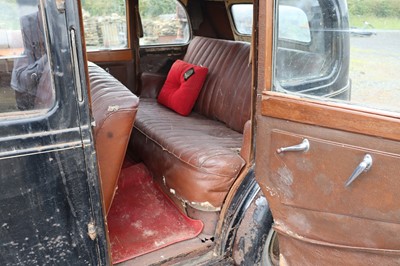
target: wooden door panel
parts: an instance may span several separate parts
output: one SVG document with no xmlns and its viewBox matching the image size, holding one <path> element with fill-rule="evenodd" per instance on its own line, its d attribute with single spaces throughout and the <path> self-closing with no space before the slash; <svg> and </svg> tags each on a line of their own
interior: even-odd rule
<svg viewBox="0 0 400 266">
<path fill-rule="evenodd" d="M 141 72 L 147 72 L 154 73 L 163 74 L 167 75 L 168 72 L 175 60 L 183 58 L 185 54 L 187 49 L 187 45 L 182 45 L 180 46 L 169 46 L 159 47 L 145 46 L 140 48 L 140 68 Z"/>
<path fill-rule="evenodd" d="M 136 83 L 136 78 L 135 59 L 133 59 L 133 55 L 132 51 L 128 50 L 118 50 L 114 51 L 96 51 L 88 52 L 87 55 L 88 60 L 95 63 L 104 69 L 108 72 L 133 92 L 136 92 L 137 88 Z"/>
<path fill-rule="evenodd" d="M 268 166 L 270 182 L 277 188 L 282 204 L 312 210 L 389 222 L 395 222 L 400 220 L 400 210 L 398 206 L 400 195 L 398 191 L 400 184 L 400 179 L 390 173 L 397 173 L 400 162 L 400 156 L 382 151 L 372 150 L 331 141 L 326 139 L 314 138 L 310 136 L 299 135 L 279 130 L 272 130 L 271 135 L 271 144 L 269 148 L 272 156 Z M 343 185 L 366 154 L 370 154 L 373 159 L 373 164 L 370 170 L 361 174 L 354 182 L 347 187 Z M 305 137 L 310 141 L 310 149 L 306 152 L 286 152 L 278 154 L 276 150 L 281 147 L 291 146 L 301 143 Z"/>
<path fill-rule="evenodd" d="M 308 241 L 304 239 L 300 240 L 287 235 L 279 235 L 279 241 L 280 247 L 285 247 L 285 251 L 281 257 L 282 263 L 279 265 L 295 265 L 304 266 L 327 265 L 363 265 L 377 265 L 394 266 L 400 264 L 400 257 L 397 251 L 389 250 L 368 249 L 356 248 L 347 246 L 333 245 L 316 241 Z"/>
<path fill-rule="evenodd" d="M 258 134 L 257 138 L 256 171 L 258 181 L 270 204 L 274 219 L 274 227 L 279 235 L 281 253 L 290 265 L 316 265 L 321 262 L 321 254 L 343 256 L 349 261 L 355 260 L 367 251 L 372 261 L 380 259 L 392 262 L 400 258 L 400 240 L 397 236 L 400 229 L 400 211 L 399 207 L 400 197 L 398 190 L 400 183 L 400 144 L 395 141 L 354 133 L 263 116 L 259 116 L 257 127 Z M 370 170 L 364 173 L 346 188 L 345 182 L 367 153 L 373 157 L 373 164 Z M 310 149 L 306 152 L 291 152 L 277 153 L 278 148 L 300 144 L 305 137 L 310 141 Z M 305 264 L 297 264 L 299 258 L 304 258 Z M 383 254 L 391 254 L 390 260 Z"/>
<path fill-rule="evenodd" d="M 135 92 L 135 71 L 133 66 L 131 62 L 98 62 L 95 64 L 97 64 L 108 72 L 114 77 L 118 80 L 124 85 L 132 91 Z"/>
</svg>

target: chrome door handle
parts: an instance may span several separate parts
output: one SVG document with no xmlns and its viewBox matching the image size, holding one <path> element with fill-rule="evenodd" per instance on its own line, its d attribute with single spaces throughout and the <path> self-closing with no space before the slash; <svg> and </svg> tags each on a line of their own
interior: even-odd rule
<svg viewBox="0 0 400 266">
<path fill-rule="evenodd" d="M 372 156 L 368 154 L 366 154 L 363 159 L 363 160 L 357 167 L 348 179 L 345 184 L 345 187 L 347 187 L 364 172 L 366 172 L 371 168 L 373 161 Z"/>
<path fill-rule="evenodd" d="M 309 150 L 310 146 L 309 140 L 305 139 L 300 144 L 292 146 L 286 147 L 284 147 L 278 148 L 276 152 L 279 154 L 285 152 L 295 151 L 306 152 Z"/>
</svg>

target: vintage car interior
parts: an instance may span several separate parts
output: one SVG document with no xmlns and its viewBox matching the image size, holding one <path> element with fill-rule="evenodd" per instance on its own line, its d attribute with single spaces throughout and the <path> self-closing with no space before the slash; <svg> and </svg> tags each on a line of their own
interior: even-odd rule
<svg viewBox="0 0 400 266">
<path fill-rule="evenodd" d="M 213 246 L 223 219 L 227 215 L 226 206 L 252 168 L 255 150 L 257 179 L 274 215 L 274 225 L 268 236 L 262 260 L 267 259 L 266 265 L 284 265 L 286 261 L 300 265 L 317 265 L 323 253 L 330 255 L 323 260 L 332 265 L 339 253 L 342 265 L 365 261 L 394 263 L 386 251 L 398 254 L 398 240 L 393 238 L 399 225 L 393 223 L 397 214 L 381 210 L 394 210 L 394 188 L 399 181 L 394 176 L 395 144 L 389 140 L 397 139 L 383 126 L 370 126 L 391 120 L 394 116 L 386 113 L 377 120 L 362 108 L 354 113 L 349 106 L 336 105 L 336 99 L 369 104 L 353 92 L 349 75 L 350 53 L 349 21 L 346 1 L 307 1 L 302 4 L 287 0 L 276 1 L 276 12 L 267 4 L 266 36 L 276 41 L 266 44 L 265 59 L 252 45 L 254 29 L 264 29 L 253 15 L 252 1 L 231 0 L 221 1 L 176 1 L 173 13 L 154 17 L 149 8 L 151 1 L 128 1 L 129 20 L 127 49 L 121 51 L 110 49 L 94 51 L 96 45 L 87 38 L 88 59 L 106 70 L 137 96 L 122 96 L 123 101 L 130 99 L 130 107 L 117 103 L 109 106 L 107 112 L 128 112 L 131 116 L 123 118 L 124 133 L 113 132 L 105 126 L 96 132 L 111 139 L 122 134 L 119 150 L 118 159 L 113 165 L 123 166 L 119 178 L 102 170 L 101 147 L 107 141 L 97 140 L 100 170 L 113 262 L 144 263 L 209 249 Z M 257 78 L 253 54 L 266 72 L 265 80 Z M 385 182 L 385 190 L 376 189 L 373 181 L 379 174 Z M 249 263 L 249 259 L 233 254 L 234 263 Z M 169 21 L 176 18 L 176 24 L 161 26 L 162 20 Z M 89 73 L 101 71 L 90 63 Z M 355 88 L 359 91 L 361 81 L 355 77 Z M 378 136 L 388 140 L 373 141 L 370 136 Z M 332 201 L 330 196 L 334 192 L 341 197 Z M 252 129 L 262 133 L 252 139 Z M 279 96 L 281 92 L 291 94 L 294 98 Z M 280 23 L 273 36 L 274 21 Z M 365 195 L 368 190 L 379 202 Z M 260 91 L 271 87 L 275 93 Z M 236 246 L 246 248 L 237 238 Z M 201 89 L 189 84 L 195 80 Z M 311 100 L 298 100 L 306 94 Z M 253 91 L 255 83 L 258 89 L 258 97 Z M 384 169 L 389 169 L 390 174 L 384 175 Z M 254 109 L 256 101 L 262 107 Z M 194 106 L 186 106 L 190 99 Z M 364 184 L 357 179 L 361 174 Z M 96 109 L 96 96 L 92 104 Z M 267 19 L 277 15 L 277 20 Z M 331 123 L 330 116 L 337 117 Z M 353 38 L 352 45 L 359 43 Z M 105 44 L 112 47 L 109 39 Z M 375 160 L 378 164 L 370 168 Z"/>
<path fill-rule="evenodd" d="M 368 10 L 359 8 L 360 1 L 340 0 L 286 0 L 264 1 L 236 0 L 59 0 L 0 1 L 0 7 L 6 10 L 0 18 L 0 182 L 2 190 L 0 194 L 0 265 L 80 264 L 87 265 L 394 265 L 400 264 L 399 217 L 399 98 L 398 82 L 400 26 L 395 1 Z M 383 30 L 349 29 L 365 18 L 374 19 Z"/>
<path fill-rule="evenodd" d="M 251 39 L 253 16 L 253 3 L 247 0 L 211 1 L 184 1 L 168 0 L 173 7 L 169 14 L 152 15 L 151 1 L 126 1 L 126 16 L 129 22 L 127 39 L 121 41 L 112 32 L 122 28 L 116 14 L 97 19 L 90 14 L 90 5 L 84 2 L 82 8 L 88 63 L 88 71 L 95 125 L 94 132 L 113 262 L 147 263 L 160 260 L 154 252 L 166 260 L 177 255 L 212 248 L 216 228 L 221 219 L 221 210 L 229 193 L 235 194 L 234 183 L 239 184 L 248 173 L 252 165 L 251 145 L 252 83 L 252 58 Z M 312 40 L 309 32 L 302 32 L 294 42 L 281 41 L 278 52 L 282 60 L 278 62 L 277 68 L 288 67 L 291 71 L 277 72 L 282 89 L 297 92 L 308 91 L 313 83 L 296 82 L 297 78 L 309 72 L 319 74 L 321 63 L 327 70 L 332 64 L 323 52 L 330 46 L 329 36 L 316 33 Z M 313 95 L 346 99 L 349 95 L 348 81 L 340 79 L 328 88 L 321 86 Z M 289 3 L 283 11 L 291 15 L 295 14 Z M 321 25 L 317 11 L 311 23 Z M 300 23 L 308 23 L 307 17 L 302 13 Z M 326 41 L 326 46 L 318 46 L 317 41 Z M 95 23 L 104 20 L 108 22 L 96 27 Z"/>
<path fill-rule="evenodd" d="M 184 27 L 171 33 L 147 39 L 149 24 L 145 14 L 141 14 L 141 5 L 152 1 L 126 2 L 129 22 L 142 21 L 135 27 L 130 27 L 129 38 L 130 47 L 119 49 L 97 50 L 91 47 L 92 39 L 90 24 L 94 21 L 86 19 L 85 3 L 82 7 L 87 46 L 88 70 L 93 117 L 95 122 L 94 133 L 104 204 L 108 227 L 113 264 L 130 260 L 129 263 L 147 263 L 160 260 L 158 256 L 145 254 L 156 251 L 165 260 L 181 254 L 208 249 L 213 246 L 214 235 L 224 201 L 234 182 L 247 174 L 250 164 L 251 116 L 251 74 L 252 70 L 250 42 L 252 9 L 247 10 L 247 34 L 239 34 L 233 23 L 231 11 L 232 5 L 252 6 L 251 2 L 235 1 L 194 1 L 180 3 L 175 0 L 169 0 L 177 11 L 169 16 L 178 18 Z M 172 65 L 178 59 L 190 64 L 207 68 L 205 81 L 189 112 L 183 115 L 161 104 L 159 95 Z M 178 82 L 184 84 L 199 75 L 200 70 L 195 67 L 193 77 Z M 149 45 L 141 44 L 143 39 L 162 42 Z M 180 98 L 185 103 L 188 98 Z M 175 105 L 183 104 L 175 101 Z"/>
</svg>

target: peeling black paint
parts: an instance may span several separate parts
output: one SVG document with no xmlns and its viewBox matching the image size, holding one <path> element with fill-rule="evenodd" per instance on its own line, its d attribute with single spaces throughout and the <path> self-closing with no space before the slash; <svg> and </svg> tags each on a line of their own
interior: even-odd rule
<svg viewBox="0 0 400 266">
<path fill-rule="evenodd" d="M 0 120 L 0 265 L 108 265 L 107 247 L 97 174 L 97 167 L 90 124 L 90 119 L 86 92 L 83 103 L 77 103 L 68 36 L 68 29 L 73 26 L 79 30 L 77 6 L 77 2 L 71 0 L 65 1 L 65 13 L 60 13 L 57 9 L 55 1 L 47 0 L 45 6 L 50 46 L 50 58 L 54 76 L 56 92 L 56 104 L 48 113 L 29 117 L 22 116 L 15 120 Z M 78 50 L 80 57 L 81 85 L 86 89 L 81 46 Z M 96 237 L 94 241 L 88 236 L 88 225 L 92 221 L 96 226 Z"/>
<path fill-rule="evenodd" d="M 251 170 L 243 181 L 234 198 L 224 219 L 224 226 L 221 234 L 217 236 L 217 243 L 215 253 L 219 255 L 233 258 L 235 265 L 256 265 L 260 262 L 262 253 L 267 235 L 272 225 L 272 216 L 267 202 L 255 180 L 254 172 Z"/>
</svg>

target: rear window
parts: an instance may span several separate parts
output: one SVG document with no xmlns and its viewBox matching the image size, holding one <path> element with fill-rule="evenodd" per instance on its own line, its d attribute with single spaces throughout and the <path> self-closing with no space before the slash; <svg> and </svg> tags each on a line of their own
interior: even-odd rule
<svg viewBox="0 0 400 266">
<path fill-rule="evenodd" d="M 190 35 L 190 27 L 188 17 L 185 9 L 179 1 L 175 0 L 167 0 L 163 1 L 155 0 L 139 0 L 139 10 L 143 28 L 143 36 L 140 40 L 140 46 L 165 45 L 176 45 L 189 43 Z"/>
<path fill-rule="evenodd" d="M 279 5 L 279 39 L 285 39 L 291 41 L 295 41 L 309 44 L 311 41 L 311 35 L 307 16 L 304 11 L 299 8 L 285 5 Z"/>
<path fill-rule="evenodd" d="M 253 5 L 251 4 L 235 4 L 231 6 L 231 11 L 232 17 L 236 30 L 239 34 L 247 35 L 251 35 L 252 31 L 253 15 Z"/>
</svg>

